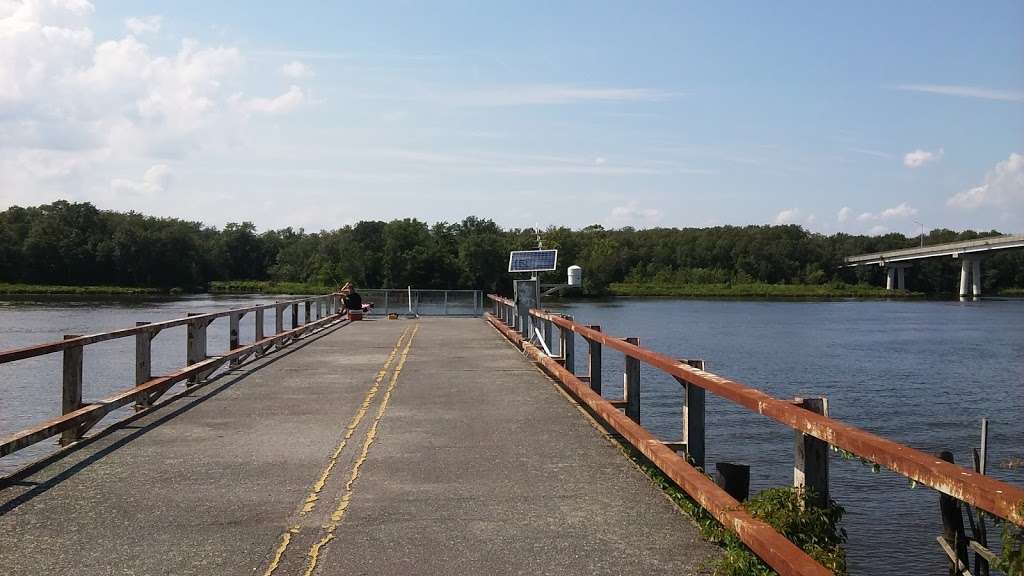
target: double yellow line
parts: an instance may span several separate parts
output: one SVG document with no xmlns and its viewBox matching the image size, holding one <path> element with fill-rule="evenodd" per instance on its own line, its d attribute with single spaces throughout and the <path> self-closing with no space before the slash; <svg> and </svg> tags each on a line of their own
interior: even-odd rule
<svg viewBox="0 0 1024 576">
<path fill-rule="evenodd" d="M 372 424 L 365 437 L 360 454 L 353 466 L 342 496 L 339 501 L 329 520 L 321 529 L 323 536 L 313 544 L 307 554 L 306 576 L 311 575 L 316 566 L 321 553 L 321 548 L 334 538 L 334 534 L 351 500 L 355 483 L 362 465 L 365 461 L 370 447 L 376 437 L 379 424 L 385 412 L 401 371 L 406 361 L 415 335 L 419 328 L 418 324 L 414 327 L 404 330 L 382 367 L 376 375 L 359 408 L 348 424 L 342 438 L 307 496 L 299 513 L 301 519 L 315 509 L 321 493 L 328 481 L 345 447 L 365 417 L 400 349 L 405 345 Z M 287 529 L 282 535 L 271 561 L 262 576 L 272 576 L 278 567 L 294 535 L 300 532 L 300 526 L 296 524 Z"/>
</svg>

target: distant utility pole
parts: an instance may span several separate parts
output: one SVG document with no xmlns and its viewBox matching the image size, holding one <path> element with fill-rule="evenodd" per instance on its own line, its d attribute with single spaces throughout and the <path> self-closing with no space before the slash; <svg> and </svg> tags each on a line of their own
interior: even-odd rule
<svg viewBox="0 0 1024 576">
<path fill-rule="evenodd" d="M 924 225 L 920 222 L 916 220 L 913 221 L 921 227 L 920 238 L 920 246 L 924 248 Z"/>
</svg>

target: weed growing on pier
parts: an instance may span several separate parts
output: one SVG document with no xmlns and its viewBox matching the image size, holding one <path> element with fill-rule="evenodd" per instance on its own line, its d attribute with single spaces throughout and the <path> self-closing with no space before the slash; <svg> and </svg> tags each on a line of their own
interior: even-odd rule
<svg viewBox="0 0 1024 576">
<path fill-rule="evenodd" d="M 1024 575 L 1024 530 L 1008 521 L 1003 521 L 1001 540 L 1002 546 L 1002 554 L 995 567 L 1010 576 L 1017 576 Z M 1018 506 L 1018 513 L 1024 516 L 1024 501 Z"/>
<path fill-rule="evenodd" d="M 815 506 L 813 493 L 782 487 L 763 491 L 743 505 L 754 516 L 768 523 L 824 566 L 839 576 L 847 574 L 846 555 L 843 546 L 847 533 L 837 526 L 846 511 L 833 500 L 827 507 Z M 725 552 L 715 571 L 716 576 L 771 576 L 776 574 L 745 546 L 737 536 L 727 530 L 715 519 L 642 455 L 631 453 L 633 460 L 681 509 L 695 520 L 705 539 L 722 547 Z"/>
</svg>

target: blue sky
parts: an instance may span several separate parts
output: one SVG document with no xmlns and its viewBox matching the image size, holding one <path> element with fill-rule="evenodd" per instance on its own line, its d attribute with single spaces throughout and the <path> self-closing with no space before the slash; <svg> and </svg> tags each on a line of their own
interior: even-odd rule
<svg viewBox="0 0 1024 576">
<path fill-rule="evenodd" d="M 252 219 L 260 228 L 291 226 L 315 230 L 366 219 L 409 217 L 452 221 L 474 214 L 511 226 L 682 226 L 790 222 L 821 232 L 916 234 L 920 226 L 1024 231 L 1024 6 L 1021 2 L 703 3 L 517 2 L 343 3 L 166 2 L 0 1 L 0 204 L 35 204 L 61 198 L 93 202 L 102 207 L 203 220 L 213 225 Z"/>
</svg>

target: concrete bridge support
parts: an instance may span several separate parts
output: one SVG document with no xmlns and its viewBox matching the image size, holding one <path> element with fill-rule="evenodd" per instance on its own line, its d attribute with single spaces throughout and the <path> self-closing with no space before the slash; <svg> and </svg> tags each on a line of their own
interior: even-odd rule
<svg viewBox="0 0 1024 576">
<path fill-rule="evenodd" d="M 910 266 L 906 265 L 895 265 L 886 267 L 886 289 L 889 290 L 898 289 L 902 290 L 906 289 L 905 274 L 905 269 Z"/>
<path fill-rule="evenodd" d="M 961 258 L 961 272 L 959 294 L 962 297 L 981 297 L 981 285 L 980 258 Z"/>
</svg>

